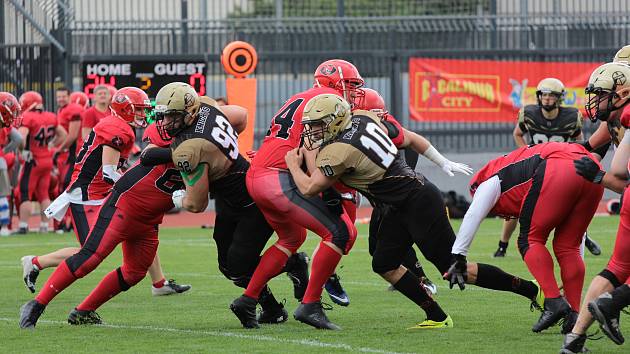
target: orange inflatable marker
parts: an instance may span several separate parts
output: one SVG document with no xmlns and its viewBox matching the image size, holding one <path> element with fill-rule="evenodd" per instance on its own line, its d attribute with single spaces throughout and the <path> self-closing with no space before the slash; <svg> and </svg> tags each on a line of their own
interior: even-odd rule
<svg viewBox="0 0 630 354">
<path fill-rule="evenodd" d="M 228 104 L 238 105 L 247 109 L 248 113 L 248 117 L 247 126 L 244 131 L 239 134 L 238 143 L 241 154 L 247 158 L 245 152 L 253 149 L 256 106 L 256 79 L 246 77 L 254 72 L 258 61 L 256 50 L 251 44 L 241 41 L 234 41 L 225 46 L 221 55 L 221 62 L 226 73 L 232 76 L 226 79 L 226 91 Z"/>
</svg>

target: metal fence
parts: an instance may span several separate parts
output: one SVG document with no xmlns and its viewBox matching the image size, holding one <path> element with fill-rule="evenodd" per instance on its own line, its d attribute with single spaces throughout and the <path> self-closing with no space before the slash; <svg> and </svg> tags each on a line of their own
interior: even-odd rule
<svg viewBox="0 0 630 354">
<path fill-rule="evenodd" d="M 51 49 L 49 45 L 0 45 L 0 91 L 5 91 L 14 93 L 18 95 L 26 91 L 32 90 L 41 92 L 46 103 L 51 107 L 54 101 L 54 87 L 53 83 Z M 58 83 L 59 86 L 64 83 Z"/>
<path fill-rule="evenodd" d="M 422 57 L 541 61 L 608 61 L 620 46 L 627 44 L 630 33 L 630 1 L 619 0 L 451 0 L 195 0 L 6 0 L 0 9 L 3 27 L 14 29 L 5 33 L 1 43 L 13 43 L 17 39 L 47 42 L 47 37 L 40 29 L 45 29 L 66 52 L 53 45 L 47 53 L 52 69 L 46 80 L 56 78 L 80 88 L 81 62 L 92 60 L 123 60 L 149 58 L 206 58 L 208 65 L 207 87 L 212 96 L 225 96 L 224 73 L 219 64 L 219 54 L 224 45 L 233 40 L 247 40 L 258 49 L 260 61 L 255 76 L 258 80 L 257 138 L 264 133 L 273 114 L 289 96 L 311 86 L 313 69 L 323 60 L 338 57 L 354 61 L 369 85 L 382 93 L 391 111 L 409 127 L 424 134 L 442 149 L 465 151 L 507 150 L 513 147 L 511 132 L 513 124 L 455 123 L 421 123 L 408 120 L 408 62 L 410 57 Z M 17 57 L 3 56 L 1 66 L 6 71 L 0 81 L 29 79 L 36 70 L 20 75 L 16 64 L 4 60 L 17 60 L 22 53 L 16 53 Z M 12 23 L 6 19 L 11 10 L 22 22 Z M 37 35 L 21 35 L 29 30 Z"/>
</svg>

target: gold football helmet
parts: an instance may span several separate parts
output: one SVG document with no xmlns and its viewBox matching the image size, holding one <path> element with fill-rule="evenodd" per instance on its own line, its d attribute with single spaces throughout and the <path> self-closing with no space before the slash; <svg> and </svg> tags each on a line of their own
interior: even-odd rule
<svg viewBox="0 0 630 354">
<path fill-rule="evenodd" d="M 340 96 L 333 94 L 320 94 L 308 101 L 304 109 L 302 120 L 304 127 L 302 135 L 306 149 L 311 150 L 318 148 L 323 144 L 333 139 L 348 125 L 351 115 L 351 107 L 349 103 Z"/>
<path fill-rule="evenodd" d="M 613 59 L 613 62 L 620 62 L 626 64 L 630 64 L 630 45 L 626 45 L 618 50 Z"/>
<path fill-rule="evenodd" d="M 537 87 L 536 94 L 538 105 L 547 111 L 553 110 L 557 108 L 561 105 L 565 95 L 565 88 L 563 83 L 559 79 L 555 78 L 545 78 L 538 83 Z M 542 94 L 554 94 L 557 98 L 554 104 L 550 105 L 542 105 Z"/>
<path fill-rule="evenodd" d="M 593 71 L 589 79 L 585 92 L 589 96 L 585 108 L 589 119 L 594 122 L 598 120 L 606 121 L 609 117 L 610 113 L 623 107 L 629 102 L 630 94 L 630 66 L 619 62 L 614 62 L 601 65 Z"/>
<path fill-rule="evenodd" d="M 184 129 L 188 126 L 192 125 L 200 106 L 200 100 L 198 95 L 194 88 L 188 84 L 181 82 L 174 82 L 166 85 L 160 89 L 157 95 L 154 110 L 156 117 L 156 122 L 158 130 L 162 138 L 166 140 L 178 135 Z"/>
</svg>

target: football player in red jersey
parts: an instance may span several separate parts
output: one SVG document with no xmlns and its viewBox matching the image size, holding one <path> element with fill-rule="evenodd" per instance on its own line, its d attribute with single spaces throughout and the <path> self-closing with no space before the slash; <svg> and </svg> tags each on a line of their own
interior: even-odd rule
<svg viewBox="0 0 630 354">
<path fill-rule="evenodd" d="M 380 118 L 382 123 L 387 130 L 388 136 L 398 149 L 409 149 L 416 153 L 421 154 L 441 168 L 448 176 L 454 176 L 453 172 L 457 172 L 466 175 L 472 175 L 472 170 L 468 165 L 451 161 L 446 158 L 437 151 L 431 144 L 429 140 L 420 135 L 403 128 L 397 120 L 387 111 L 384 100 L 380 94 L 375 90 L 368 88 L 363 88 L 365 93 L 364 98 L 360 99 L 356 108 L 373 112 Z M 426 290 L 430 292 L 434 295 L 437 293 L 437 287 L 429 279 L 426 275 L 419 261 L 413 248 L 410 248 L 403 261 L 403 265 L 419 278 Z M 378 231 L 384 211 L 379 205 L 375 205 L 372 212 L 370 220 L 369 237 L 369 250 L 371 256 L 376 247 Z M 408 163 L 411 168 L 415 170 L 415 163 L 412 165 Z M 395 290 L 393 286 L 390 285 L 390 290 Z"/>
<path fill-rule="evenodd" d="M 109 106 L 111 98 L 109 89 L 104 85 L 98 85 L 93 89 L 94 97 L 94 103 L 92 107 L 86 109 L 81 115 L 81 136 L 87 138 L 95 125 L 102 119 L 111 114 Z"/>
<path fill-rule="evenodd" d="M 80 245 L 84 244 L 87 236 L 97 216 L 97 212 L 111 189 L 111 185 L 120 178 L 120 173 L 116 170 L 125 162 L 134 143 L 135 137 L 133 127 L 146 125 L 145 116 L 145 109 L 150 109 L 150 103 L 145 93 L 141 90 L 134 87 L 122 88 L 119 95 L 112 103 L 112 115 L 105 118 L 97 125 L 89 136 L 84 142 L 73 171 L 70 184 L 64 193 L 57 198 L 45 212 L 48 217 L 54 216 L 58 220 L 64 217 L 66 210 L 70 209 L 74 230 Z M 40 257 L 30 256 L 22 257 L 24 281 L 31 292 L 35 291 L 35 281 L 40 270 L 56 266 L 69 257 L 77 252 L 78 248 L 68 247 Z"/>
<path fill-rule="evenodd" d="M 311 274 L 306 292 L 294 314 L 294 318 L 317 328 L 330 329 L 340 329 L 335 323 L 330 322 L 323 311 L 320 299 L 324 285 L 333 273 L 343 254 L 347 254 L 355 240 L 357 231 L 347 212 L 338 207 L 329 208 L 326 202 L 320 196 L 306 197 L 299 192 L 288 170 L 284 157 L 287 152 L 300 146 L 303 127 L 300 123 L 305 106 L 310 99 L 320 94 L 327 93 L 345 96 L 351 103 L 363 94 L 360 88 L 364 82 L 355 66 L 347 61 L 335 59 L 324 62 L 318 66 L 315 72 L 315 87 L 292 96 L 280 109 L 272 119 L 271 125 L 264 140 L 252 162 L 246 180 L 249 193 L 279 237 L 278 241 L 266 250 L 244 294 L 232 303 L 231 308 L 243 324 L 256 321 L 252 314 L 261 291 L 270 279 L 280 273 L 290 256 L 295 254 L 306 238 L 306 228 L 313 231 L 323 239 L 314 254 L 311 269 Z"/>
<path fill-rule="evenodd" d="M 34 91 L 27 91 L 19 99 L 24 110 L 19 131 L 23 139 L 22 148 L 22 156 L 25 162 L 19 180 L 20 202 L 19 210 L 20 220 L 18 234 L 24 234 L 28 233 L 28 223 L 32 210 L 31 201 L 36 201 L 40 204 L 41 216 L 40 232 L 48 232 L 49 220 L 43 212 L 50 204 L 49 189 L 53 167 L 53 151 L 51 147 L 57 146 L 63 142 L 66 137 L 66 131 L 58 124 L 57 117 L 52 113 L 43 110 L 43 100 L 40 94 Z"/>
<path fill-rule="evenodd" d="M 33 328 L 46 307 L 54 297 L 78 279 L 84 277 L 96 268 L 115 248 L 118 244 L 122 244 L 123 256 L 122 266 L 108 273 L 97 286 L 69 315 L 68 322 L 75 325 L 88 324 L 100 324 L 101 320 L 95 310 L 110 299 L 123 291 L 127 290 L 144 278 L 151 264 L 157 256 L 158 240 L 158 226 L 161 222 L 165 213 L 174 207 L 172 199 L 173 192 L 185 186 L 179 172 L 170 161 L 170 149 L 161 149 L 166 151 L 169 158 L 164 160 L 162 164 L 148 166 L 142 163 L 145 156 L 114 183 L 111 194 L 107 197 L 99 213 L 98 218 L 87 239 L 80 251 L 64 261 L 56 269 L 37 296 L 21 308 L 20 328 Z M 160 138 L 153 124 L 145 131 L 145 139 L 151 141 L 144 153 L 150 153 L 155 149 L 168 147 L 170 143 Z M 128 112 L 136 115 L 135 124 L 145 117 L 137 109 L 143 106 L 142 101 L 136 109 Z M 132 96 L 128 89 L 123 88 L 116 94 Z M 131 103 L 136 101 L 131 97 Z"/>
<path fill-rule="evenodd" d="M 543 314 L 531 329 L 536 333 L 548 328 L 564 318 L 563 333 L 568 333 L 577 319 L 585 271 L 583 260 L 579 253 L 582 237 L 596 210 L 603 193 L 603 187 L 583 180 L 573 169 L 573 160 L 590 155 L 582 145 L 553 142 L 522 147 L 505 156 L 493 160 L 476 173 L 469 184 L 473 200 L 464 218 L 452 251 L 455 261 L 446 277 L 452 282 L 465 277 L 466 254 L 480 224 L 490 211 L 504 217 L 518 218 L 521 226 L 518 242 L 519 250 L 530 272 L 540 284 L 545 296 Z M 554 274 L 553 260 L 545 245 L 550 233 L 554 228 L 553 250 L 560 267 L 565 296 L 561 296 Z M 568 208 L 555 208 L 559 201 Z"/>
<path fill-rule="evenodd" d="M 18 121 L 21 111 L 18 100 L 11 94 L 7 92 L 0 92 L 0 148 L 0 179 L 0 236 L 7 236 L 11 233 L 9 229 L 10 223 L 10 211 L 8 197 L 11 193 L 11 184 L 9 180 L 9 172 L 8 159 L 14 160 L 14 155 L 12 151 L 19 146 L 23 142 L 21 136 L 13 124 Z M 4 155 L 9 153 L 11 156 Z"/>
<path fill-rule="evenodd" d="M 561 353 L 583 353 L 586 337 L 586 332 L 595 319 L 599 320 L 601 328 L 607 336 L 617 344 L 622 344 L 624 340 L 619 327 L 619 317 L 621 309 L 627 305 L 622 298 L 630 299 L 630 263 L 630 193 L 626 190 L 629 172 L 630 144 L 630 134 L 624 134 L 624 130 L 630 129 L 630 114 L 627 114 L 630 100 L 630 66 L 620 61 L 604 64 L 593 71 L 586 89 L 588 96 L 586 108 L 589 118 L 594 122 L 598 120 L 610 127 L 619 127 L 610 131 L 609 137 L 618 142 L 610 171 L 605 173 L 601 170 L 601 166 L 591 159 L 583 158 L 575 162 L 576 172 L 589 181 L 623 194 L 619 224 L 613 253 L 606 267 L 591 281 L 574 327 L 565 337 Z"/>
</svg>

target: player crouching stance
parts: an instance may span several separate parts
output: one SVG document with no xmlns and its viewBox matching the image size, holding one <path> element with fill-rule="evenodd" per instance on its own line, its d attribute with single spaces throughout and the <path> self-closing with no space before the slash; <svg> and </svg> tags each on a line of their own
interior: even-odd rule
<svg viewBox="0 0 630 354">
<path fill-rule="evenodd" d="M 36 297 L 21 308 L 20 321 L 20 328 L 34 328 L 45 308 L 54 297 L 77 280 L 85 276 L 95 269 L 115 248 L 118 244 L 122 243 L 123 265 L 106 275 L 88 297 L 71 312 L 67 321 L 72 324 L 100 324 L 101 320 L 95 310 L 122 291 L 126 291 L 144 278 L 156 255 L 158 244 L 158 226 L 162 221 L 163 214 L 174 207 L 170 194 L 184 187 L 179 172 L 172 163 L 158 166 L 146 166 L 138 163 L 116 181 L 111 192 L 100 209 L 96 220 L 79 252 L 63 261 L 55 270 Z M 154 126 L 150 126 L 144 134 L 153 145 L 148 145 L 146 153 L 156 146 L 168 146 L 169 144 L 160 139 Z M 134 121 L 144 120 L 144 108 L 136 108 Z"/>
<path fill-rule="evenodd" d="M 414 274 L 400 264 L 414 241 L 425 256 L 443 273 L 448 273 L 451 262 L 451 247 L 455 239 L 440 192 L 436 187 L 422 176 L 415 173 L 405 162 L 388 136 L 377 115 L 373 112 L 358 110 L 351 114 L 349 104 L 339 96 L 328 94 L 314 96 L 306 105 L 302 119 L 304 126 L 304 149 L 293 149 L 286 154 L 287 165 L 300 192 L 308 197 L 320 193 L 328 188 L 338 180 L 362 193 L 374 204 L 386 206 L 389 210 L 382 218 L 372 263 L 373 270 L 384 278 L 400 292 L 426 311 L 427 319 L 411 329 L 449 328 L 453 326 L 453 321 L 428 294 Z M 533 283 L 510 275 L 493 266 L 469 263 L 467 282 L 488 288 L 515 292 L 535 301 L 539 288 Z M 306 157 L 307 166 L 316 166 L 309 177 L 300 167 Z M 314 162 L 313 155 L 304 150 L 313 150 L 320 148 Z"/>
</svg>

